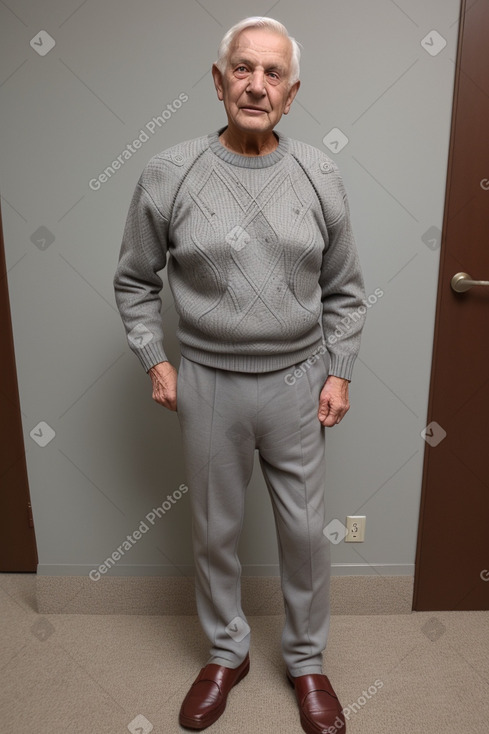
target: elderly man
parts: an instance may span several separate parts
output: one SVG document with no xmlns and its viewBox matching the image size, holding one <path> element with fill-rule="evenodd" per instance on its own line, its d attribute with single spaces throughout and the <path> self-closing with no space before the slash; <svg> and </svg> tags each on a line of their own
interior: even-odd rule
<svg viewBox="0 0 489 734">
<path fill-rule="evenodd" d="M 322 653 L 326 645 L 329 623 L 329 542 L 324 533 L 324 430 L 339 423 L 349 408 L 348 386 L 358 349 L 365 311 L 363 282 L 351 229 L 347 198 L 337 167 L 323 152 L 274 131 L 283 114 L 288 113 L 299 88 L 299 46 L 282 24 L 269 18 L 248 18 L 231 28 L 221 42 L 218 61 L 211 67 L 218 98 L 224 103 L 228 124 L 218 131 L 174 146 L 153 157 L 144 169 L 130 205 L 115 282 L 116 297 L 130 345 L 151 377 L 154 400 L 179 414 L 192 513 L 197 605 L 200 622 L 211 643 L 210 657 L 189 690 L 180 709 L 180 725 L 201 730 L 215 722 L 224 711 L 228 693 L 249 671 L 250 630 L 241 606 L 240 581 L 241 570 L 237 549 L 243 518 L 245 494 L 257 452 L 275 515 L 285 616 L 282 645 L 287 676 L 296 693 L 302 727 L 309 734 L 346 730 L 341 706 L 327 677 L 322 672 Z M 178 373 L 165 356 L 160 312 L 161 270 L 166 266 L 178 317 L 181 358 Z"/>
</svg>

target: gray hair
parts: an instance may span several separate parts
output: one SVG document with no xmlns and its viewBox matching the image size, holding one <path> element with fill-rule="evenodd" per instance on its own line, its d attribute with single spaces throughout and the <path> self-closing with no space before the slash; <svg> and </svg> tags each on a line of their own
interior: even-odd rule
<svg viewBox="0 0 489 734">
<path fill-rule="evenodd" d="M 285 26 L 278 21 L 271 18 L 255 16 L 257 17 L 249 17 L 237 23 L 228 30 L 224 36 L 218 48 L 218 57 L 215 63 L 221 73 L 225 73 L 229 52 L 232 44 L 237 35 L 246 28 L 264 28 L 274 32 L 286 38 L 290 41 L 292 49 L 290 85 L 294 84 L 299 78 L 300 70 L 300 57 L 301 53 L 299 44 L 294 38 L 290 36 Z"/>
</svg>

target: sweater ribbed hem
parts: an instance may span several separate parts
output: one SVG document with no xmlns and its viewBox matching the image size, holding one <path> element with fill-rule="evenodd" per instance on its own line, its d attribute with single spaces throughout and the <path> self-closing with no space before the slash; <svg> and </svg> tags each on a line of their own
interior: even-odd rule
<svg viewBox="0 0 489 734">
<path fill-rule="evenodd" d="M 324 342 L 320 340 L 314 344 L 298 351 L 271 355 L 252 355 L 218 354 L 185 345 L 181 343 L 180 348 L 181 354 L 187 358 L 202 365 L 225 370 L 250 373 L 261 373 L 283 369 L 300 363 L 308 359 Z M 142 348 L 133 350 L 140 360 L 146 372 L 156 364 L 169 360 L 164 350 L 162 340 L 149 344 Z M 356 355 L 344 355 L 336 354 L 329 352 L 330 359 L 329 374 L 351 381 Z"/>
<path fill-rule="evenodd" d="M 324 343 L 320 339 L 318 342 L 298 351 L 277 354 L 263 355 L 254 355 L 218 354 L 201 350 L 196 348 L 181 344 L 181 354 L 190 360 L 206 366 L 224 370 L 251 373 L 264 373 L 284 369 L 305 361 Z"/>
</svg>

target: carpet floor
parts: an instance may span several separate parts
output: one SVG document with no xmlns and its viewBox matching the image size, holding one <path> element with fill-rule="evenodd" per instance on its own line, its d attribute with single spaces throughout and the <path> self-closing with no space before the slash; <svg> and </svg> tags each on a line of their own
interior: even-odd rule
<svg viewBox="0 0 489 734">
<path fill-rule="evenodd" d="M 182 699 L 208 656 L 208 646 L 196 616 L 104 615 L 61 614 L 39 615 L 36 610 L 35 577 L 29 574 L 0 574 L 1 653 L 0 672 L 0 732 L 20 734 L 124 734 L 175 734 L 186 731 L 178 725 L 178 713 Z M 332 616 L 329 643 L 324 655 L 324 672 L 329 676 L 345 711 L 348 734 L 487 734 L 489 730 L 489 612 L 416 612 L 396 615 Z M 248 617 L 251 630 L 250 673 L 230 694 L 224 714 L 208 731 L 214 734 L 300 734 L 302 730 L 293 691 L 287 682 L 279 645 L 283 618 L 279 615 Z"/>
</svg>

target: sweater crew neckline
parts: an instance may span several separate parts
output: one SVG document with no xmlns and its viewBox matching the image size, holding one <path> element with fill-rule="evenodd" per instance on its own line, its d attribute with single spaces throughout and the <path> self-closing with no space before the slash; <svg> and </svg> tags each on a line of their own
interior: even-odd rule
<svg viewBox="0 0 489 734">
<path fill-rule="evenodd" d="M 288 150 L 288 139 L 275 131 L 279 141 L 276 149 L 270 153 L 265 155 L 248 156 L 239 154 L 232 151 L 227 148 L 220 142 L 219 137 L 226 128 L 224 127 L 208 135 L 209 146 L 212 152 L 225 162 L 238 167 L 254 169 L 261 168 L 265 168 L 274 165 L 283 159 Z"/>
</svg>

